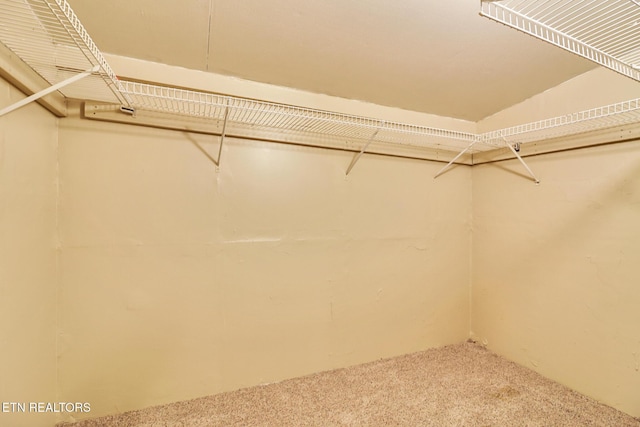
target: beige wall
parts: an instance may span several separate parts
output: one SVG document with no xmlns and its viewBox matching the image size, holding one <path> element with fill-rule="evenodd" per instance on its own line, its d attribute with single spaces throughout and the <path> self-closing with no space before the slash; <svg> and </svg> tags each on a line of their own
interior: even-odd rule
<svg viewBox="0 0 640 427">
<path fill-rule="evenodd" d="M 517 160 L 473 167 L 473 265 L 472 336 L 493 350 L 550 378 L 635 416 L 640 416 L 640 273 L 640 146 L 635 142 L 527 158 L 527 162 L 541 179 L 539 187 L 520 175 L 524 172 Z"/>
<path fill-rule="evenodd" d="M 38 105 L 30 105 L 0 118 L 0 402 L 25 402 L 28 410 L 28 402 L 56 402 L 56 264 L 57 120 Z M 54 414 L 4 413 L 0 407 L 0 425 L 21 427 L 51 426 L 55 420 Z M 0 79 L 0 106 L 7 106 L 21 99 L 23 95 Z"/>
<path fill-rule="evenodd" d="M 640 98 L 640 85 L 636 81 L 605 68 L 600 67 L 582 74 L 506 109 L 496 113 L 482 120 L 477 123 L 477 132 L 481 133 L 560 116 L 633 99 Z"/>
<path fill-rule="evenodd" d="M 624 411 L 639 417 L 640 359 L 638 292 L 640 167 L 637 144 L 632 143 L 526 158 L 543 183 L 532 185 L 517 161 L 453 168 L 435 181 L 432 177 L 443 164 L 369 155 L 363 157 L 347 178 L 344 174 L 353 153 L 232 139 L 226 141 L 220 169 L 211 162 L 218 148 L 216 137 L 82 120 L 77 115 L 58 121 L 34 104 L 0 119 L 0 228 L 1 401 L 90 401 L 92 417 L 219 392 L 462 341 L 471 334 L 495 351 Z M 610 85 L 598 104 L 618 101 L 627 84 L 598 70 L 479 123 L 481 131 L 594 105 L 575 96 L 589 86 Z M 53 417 L 0 414 L 11 425 L 51 425 Z M 1 105 L 21 95 L 3 84 Z M 557 98 L 581 100 L 555 104 Z"/>
<path fill-rule="evenodd" d="M 345 172 L 353 153 L 230 139 L 226 139 L 219 170 L 201 150 L 217 155 L 216 137 L 73 119 L 60 120 L 60 134 L 61 344 L 59 364 L 60 398 L 92 402 L 92 417 L 195 397 L 463 341 L 469 336 L 471 169 L 460 166 L 435 181 L 432 176 L 442 165 L 438 163 L 365 155 L 346 178 Z"/>
<path fill-rule="evenodd" d="M 524 158 L 541 182 L 539 186 L 533 184 L 517 160 L 473 166 L 473 217 L 472 337 L 486 343 L 491 349 L 570 387 L 636 416 L 640 416 L 640 295 L 638 265 L 640 261 L 640 151 L 637 142 Z M 480 132 L 514 125 L 640 97 L 640 84 L 609 70 L 597 68 L 477 123 Z"/>
</svg>

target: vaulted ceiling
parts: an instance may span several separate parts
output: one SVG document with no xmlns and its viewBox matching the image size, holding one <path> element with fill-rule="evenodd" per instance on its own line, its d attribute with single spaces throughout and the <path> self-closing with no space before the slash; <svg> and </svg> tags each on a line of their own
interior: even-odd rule
<svg viewBox="0 0 640 427">
<path fill-rule="evenodd" d="M 67 0 L 102 52 L 239 77 L 251 80 L 444 116 L 477 121 L 593 68 L 590 62 L 479 16 L 480 0 L 180 0 Z"/>
</svg>

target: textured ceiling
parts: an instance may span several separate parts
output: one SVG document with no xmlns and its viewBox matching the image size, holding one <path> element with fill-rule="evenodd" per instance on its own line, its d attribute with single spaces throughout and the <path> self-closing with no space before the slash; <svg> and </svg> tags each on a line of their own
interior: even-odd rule
<svg viewBox="0 0 640 427">
<path fill-rule="evenodd" d="M 480 0 L 322 0 L 113 0 L 109 1 L 68 0 L 91 36 L 103 52 L 229 75 L 251 80 L 444 116 L 477 121 L 595 67 L 590 62 L 479 16 Z"/>
</svg>

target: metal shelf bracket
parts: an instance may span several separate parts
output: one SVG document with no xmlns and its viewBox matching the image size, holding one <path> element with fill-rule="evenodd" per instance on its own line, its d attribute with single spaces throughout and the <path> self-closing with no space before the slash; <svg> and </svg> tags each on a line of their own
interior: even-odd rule
<svg viewBox="0 0 640 427">
<path fill-rule="evenodd" d="M 220 143 L 219 147 L 217 160 L 215 161 L 214 162 L 217 167 L 221 166 L 220 165 L 221 156 L 222 150 L 223 145 L 226 134 L 226 130 L 229 113 L 229 107 L 226 107 L 224 115 L 224 118 L 222 131 L 220 137 Z"/>
<path fill-rule="evenodd" d="M 459 158 L 469 150 L 478 142 L 479 142 L 479 139 L 476 139 L 476 140 L 472 142 L 458 154 L 448 163 L 441 169 L 436 174 L 433 179 L 435 179 L 443 173 Z"/>
<path fill-rule="evenodd" d="M 75 75 L 67 79 L 57 83 L 47 88 L 33 94 L 15 103 L 0 110 L 0 117 L 1 117 L 8 113 L 24 106 L 48 94 L 60 89 L 92 74 L 101 68 L 97 65 L 90 69 Z"/>
<path fill-rule="evenodd" d="M 360 158 L 364 153 L 369 146 L 373 141 L 377 135 L 380 129 L 376 129 L 374 133 L 371 136 L 368 141 L 362 148 L 359 153 L 356 154 L 353 158 L 348 168 L 347 167 L 346 175 L 349 175 L 350 172 Z"/>
<path fill-rule="evenodd" d="M 513 153 L 521 163 L 527 171 L 537 185 L 541 182 L 539 180 L 536 176 L 522 158 L 519 153 L 519 144 L 518 143 L 514 144 L 510 144 L 505 139 L 505 142 L 508 147 Z M 517 149 L 513 146 L 517 145 L 518 149 Z"/>
</svg>

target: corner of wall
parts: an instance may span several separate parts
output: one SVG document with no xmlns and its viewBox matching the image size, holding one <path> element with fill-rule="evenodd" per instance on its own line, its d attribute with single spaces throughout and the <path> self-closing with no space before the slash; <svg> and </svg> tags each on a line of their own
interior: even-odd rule
<svg viewBox="0 0 640 427">
<path fill-rule="evenodd" d="M 0 411 L 0 425 L 50 427 L 57 419 L 55 412 L 38 409 L 37 403 L 52 403 L 57 401 L 56 389 L 57 279 L 56 223 L 57 171 L 55 166 L 57 153 L 57 119 L 38 105 L 33 103 L 0 118 L 0 198 L 4 205 L 0 212 L 0 232 L 2 236 L 0 248 L 0 361 L 0 402 L 4 403 Z M 23 94 L 0 78 L 0 103 L 9 105 L 24 98 Z"/>
<path fill-rule="evenodd" d="M 472 336 L 495 352 L 575 390 L 635 416 L 639 416 L 640 400 L 636 391 L 640 389 L 638 325 L 640 321 L 637 258 L 640 248 L 640 227 L 637 220 L 637 209 L 640 198 L 640 148 L 635 141 L 530 157 L 530 166 L 540 174 L 542 182 L 538 187 L 520 175 L 517 159 L 474 166 L 474 201 Z"/>
<path fill-rule="evenodd" d="M 478 134 L 494 130 L 559 116 L 640 97 L 640 84 L 629 78 L 608 69 L 599 67 L 575 77 L 519 103 L 476 122 Z"/>
</svg>

